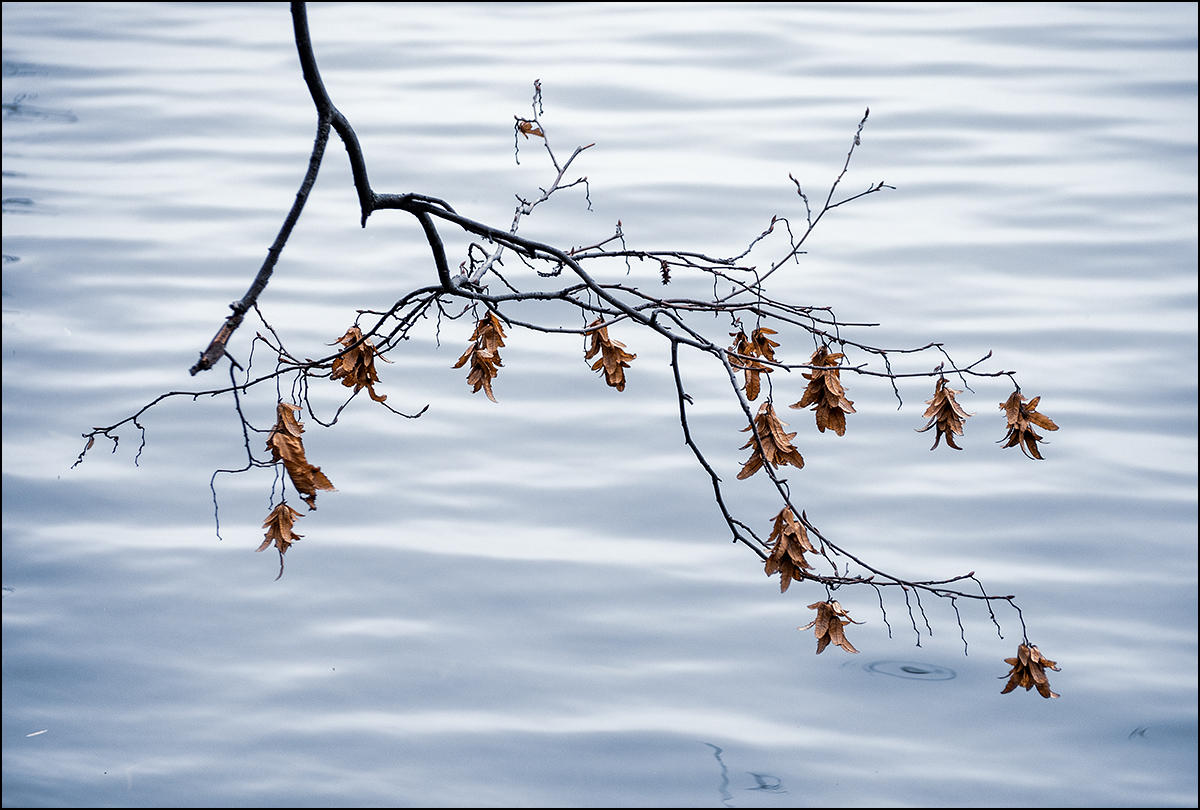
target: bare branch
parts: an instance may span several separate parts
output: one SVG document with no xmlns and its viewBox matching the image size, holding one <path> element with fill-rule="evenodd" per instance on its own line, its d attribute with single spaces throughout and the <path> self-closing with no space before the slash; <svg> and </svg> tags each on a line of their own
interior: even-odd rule
<svg viewBox="0 0 1200 810">
<path fill-rule="evenodd" d="M 299 483 L 306 470 L 300 434 L 304 431 L 293 412 L 304 407 L 313 421 L 331 428 L 361 389 L 394 414 L 415 420 L 430 407 L 408 414 L 385 403 L 373 388 L 378 379 L 372 362 L 400 349 L 420 323 L 471 316 L 477 323 L 472 345 L 458 365 L 471 358 L 475 383 L 491 398 L 505 329 L 593 337 L 586 359 L 598 354 L 607 384 L 624 391 L 624 370 L 637 357 L 606 330 L 616 327 L 641 339 L 667 341 L 683 440 L 711 482 L 713 498 L 734 542 L 750 548 L 771 573 L 821 585 L 827 598 L 813 605 L 828 643 L 850 618 L 831 594 L 847 586 L 873 587 L 887 623 L 884 588 L 899 587 L 920 647 L 919 612 L 928 635 L 934 633 L 921 595 L 950 600 L 966 647 L 958 600 L 982 601 L 1000 632 L 991 602 L 1006 602 L 1016 609 L 1027 646 L 1024 619 L 1012 596 L 990 596 L 973 572 L 944 578 L 911 578 L 887 572 L 825 537 L 809 518 L 777 464 L 805 465 L 774 411 L 773 398 L 789 372 L 800 372 L 810 383 L 795 409 L 814 406 L 817 428 L 843 434 L 854 410 L 843 389 L 842 371 L 860 380 L 886 379 L 901 406 L 898 380 L 935 377 L 940 392 L 950 374 L 961 379 L 1009 377 L 1017 391 L 1005 404 L 1010 441 L 1040 460 L 1032 425 L 1054 431 L 1058 427 L 1021 395 L 1012 371 L 984 368 L 992 353 L 964 366 L 956 363 L 942 343 L 882 349 L 861 335 L 877 323 L 841 320 L 830 307 L 776 299 L 766 283 L 784 264 L 801 261 L 804 243 L 827 214 L 891 187 L 881 181 L 834 202 L 861 140 L 870 109 L 862 116 L 841 168 L 815 212 L 799 181 L 789 174 L 803 205 L 804 231 L 794 235 L 789 217 L 778 214 L 736 254 L 721 258 L 688 249 L 646 250 L 627 247 L 620 220 L 612 235 L 567 250 L 520 235 L 522 221 L 558 193 L 582 186 L 590 210 L 590 189 L 586 174 L 568 182 L 566 173 L 592 144 L 578 147 L 560 163 L 543 124 L 542 85 L 535 79 L 531 117 L 513 116 L 517 158 L 521 142 L 540 137 L 554 171 L 551 181 L 528 199 L 519 197 L 510 225 L 503 229 L 470 219 L 443 200 L 418 193 L 376 193 L 371 187 L 362 148 L 348 120 L 334 107 L 317 68 L 303 3 L 292 3 L 293 26 L 304 79 L 318 116 L 317 136 L 296 199 L 251 286 L 190 371 L 194 375 L 230 357 L 230 385 L 207 390 L 166 392 L 120 422 L 88 431 L 77 466 L 101 436 L 119 445 L 121 429 L 131 425 L 146 435 L 139 418 L 167 398 L 232 395 L 246 454 L 246 465 L 227 474 L 280 465 L 279 446 L 296 448 L 287 468 L 297 489 L 314 500 L 312 484 Z M 387 309 L 357 311 L 353 326 L 338 342 L 342 349 L 313 361 L 290 351 L 259 310 L 259 302 L 317 176 L 332 127 L 346 147 L 364 228 L 374 211 L 400 211 L 416 218 L 434 261 L 427 284 L 404 293 Z M 823 557 L 830 573 L 819 573 L 806 563 L 782 568 L 781 528 L 764 541 L 734 507 L 730 490 L 692 432 L 680 350 L 693 351 L 727 381 L 751 437 L 745 446 L 753 455 L 738 478 L 746 479 L 763 470 L 795 538 L 807 532 L 821 543 L 817 551 L 802 538 L 803 551 Z M 273 431 L 253 429 L 243 408 L 242 394 L 273 382 L 282 413 Z M 326 422 L 314 415 L 309 399 L 309 382 L 325 377 L 356 388 Z M 244 367 L 229 354 L 228 343 L 252 308 L 270 333 L 254 337 Z M 577 312 L 585 325 L 571 326 L 524 316 L 520 305 L 555 301 Z M 961 435 L 963 419 L 951 394 L 941 394 L 939 433 Z M 454 275 L 440 227 L 474 237 Z M 292 510 L 281 502 L 269 533 L 283 555 L 289 545 Z M 268 432 L 275 448 L 267 461 L 255 456 L 250 434 Z M 653 289 L 686 282 L 688 294 L 666 297 L 646 292 L 638 284 L 649 279 Z M 776 253 L 762 271 L 744 260 L 770 249 Z M 269 373 L 253 372 L 256 349 L 275 365 Z M 501 275 L 505 250 L 520 259 Z M 962 580 L 974 581 L 980 592 L 958 590 Z M 624 266 L 624 278 L 605 273 L 615 263 Z M 493 275 L 503 287 L 495 292 L 487 286 Z M 691 291 L 712 286 L 709 298 Z M 936 367 L 920 356 L 941 358 Z M 633 271 L 648 261 L 649 272 Z M 211 485 L 216 509 L 215 473 Z"/>
</svg>

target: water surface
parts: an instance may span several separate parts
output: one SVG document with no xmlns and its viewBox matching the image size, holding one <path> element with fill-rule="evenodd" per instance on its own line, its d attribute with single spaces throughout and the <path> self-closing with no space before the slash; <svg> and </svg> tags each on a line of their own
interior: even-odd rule
<svg viewBox="0 0 1200 810">
<path fill-rule="evenodd" d="M 215 537 L 211 472 L 242 465 L 241 432 L 227 400 L 173 400 L 145 415 L 146 447 L 135 430 L 72 470 L 83 429 L 121 419 L 161 392 L 221 382 L 186 375 L 231 301 L 243 294 L 297 189 L 315 128 L 284 4 L 18 4 L 4 9 L 4 254 L 4 401 L 4 805 L 664 805 L 1194 805 L 1196 801 L 1196 14 L 1194 5 L 314 5 L 309 14 L 325 84 L 361 137 L 376 189 L 438 195 L 478 221 L 509 223 L 514 200 L 553 179 L 536 146 L 513 160 L 512 116 L 528 114 L 533 80 L 543 83 L 546 123 L 559 154 L 596 142 L 578 161 L 591 193 L 567 192 L 522 227 L 527 236 L 566 246 L 597 242 L 620 220 L 630 246 L 739 254 L 775 215 L 804 218 L 789 172 L 817 199 L 836 175 L 866 107 L 872 111 L 846 187 L 896 186 L 831 214 L 773 292 L 881 325 L 863 339 L 889 348 L 942 340 L 961 363 L 990 352 L 1061 427 L 1037 463 L 997 446 L 1006 380 L 973 382 L 964 452 L 928 452 L 926 380 L 901 383 L 902 411 L 886 384 L 847 379 L 858 410 L 845 437 L 814 432 L 809 414 L 787 415 L 808 465 L 788 478 L 822 532 L 898 575 L 949 576 L 975 570 L 993 592 L 1018 594 L 1032 640 L 1063 667 L 1050 681 L 1062 699 L 999 693 L 1021 629 L 1008 610 L 1001 638 L 978 605 L 961 610 L 968 655 L 949 604 L 926 605 L 934 636 L 914 633 L 900 595 L 886 594 L 887 623 L 872 592 L 841 591 L 860 655 L 815 651 L 805 606 L 825 594 L 796 584 L 783 596 L 748 550 L 729 543 L 707 480 L 682 442 L 665 350 L 641 335 L 615 335 L 638 353 L 623 394 L 608 388 L 583 364 L 578 339 L 512 333 L 493 403 L 469 391 L 454 364 L 471 332 L 465 321 L 429 322 L 381 372 L 390 405 L 425 416 L 410 422 L 356 400 L 332 432 L 309 425 L 308 451 L 338 485 L 304 521 L 280 582 L 274 556 L 255 554 L 273 482 L 267 473 L 217 477 L 223 541 Z M 332 142 L 313 196 L 261 305 L 290 347 L 315 357 L 365 308 L 380 308 L 435 276 L 414 223 L 382 211 L 362 230 L 342 148 Z M 741 425 L 711 368 L 688 361 L 694 431 L 730 486 L 743 459 Z M 753 479 L 730 496 L 767 531 L 776 501 Z M 246 400 L 255 424 L 270 425 L 274 390 Z M 658 290 L 657 268 L 633 267 L 635 282 Z M 230 349 L 243 358 L 256 327 L 248 322 Z M 328 416 L 341 389 L 313 393 Z"/>
</svg>

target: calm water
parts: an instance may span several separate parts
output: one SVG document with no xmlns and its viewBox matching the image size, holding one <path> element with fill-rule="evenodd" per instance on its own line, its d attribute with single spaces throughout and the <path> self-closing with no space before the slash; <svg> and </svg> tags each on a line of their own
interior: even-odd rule
<svg viewBox="0 0 1200 810">
<path fill-rule="evenodd" d="M 272 482 L 267 473 L 218 477 L 223 541 L 214 534 L 209 475 L 243 463 L 236 416 L 225 400 L 171 401 L 146 415 L 146 446 L 136 467 L 137 432 L 71 470 L 83 429 L 121 419 L 164 390 L 194 390 L 186 371 L 258 267 L 303 174 L 315 118 L 299 73 L 286 5 L 4 5 L 5 182 L 4 299 L 4 805 L 730 805 L 1195 805 L 1196 797 L 1196 6 L 1178 5 L 583 6 L 334 4 L 309 10 L 325 85 L 359 132 L 377 190 L 439 195 L 476 220 L 507 224 L 514 200 L 552 179 L 536 147 L 513 162 L 512 116 L 528 114 L 533 79 L 544 86 L 545 120 L 559 154 L 595 141 L 576 165 L 589 178 L 592 209 L 573 191 L 525 223 L 526 235 L 563 245 L 592 244 L 621 221 L 630 246 L 739 254 L 775 213 L 802 220 L 789 171 L 817 197 L 837 173 L 864 108 L 872 109 L 846 188 L 884 181 L 898 188 L 836 211 L 772 290 L 880 326 L 862 339 L 889 348 L 942 340 L 962 363 L 991 351 L 1060 426 L 1039 464 L 996 446 L 1007 382 L 973 383 L 964 453 L 930 453 L 921 426 L 928 381 L 902 384 L 899 413 L 886 384 L 848 378 L 858 412 L 844 438 L 814 432 L 808 414 L 790 419 L 809 466 L 789 477 L 800 502 L 828 537 L 899 574 L 948 576 L 975 569 L 993 592 L 1018 594 L 1032 640 L 1063 667 L 1051 680 L 1061 700 L 998 692 L 1021 630 L 1008 611 L 1001 640 L 977 606 L 963 606 L 968 656 L 948 605 L 928 605 L 934 636 L 915 637 L 898 595 L 887 594 L 891 639 L 873 593 L 842 591 L 859 655 L 815 650 L 806 605 L 824 594 L 797 584 L 783 597 L 748 550 L 730 544 L 703 476 L 682 443 L 664 351 L 639 334 L 615 335 L 638 353 L 624 394 L 605 387 L 581 362 L 578 339 L 511 333 L 494 404 L 469 392 L 455 363 L 471 330 L 464 321 L 429 322 L 381 373 L 390 405 L 429 413 L 411 422 L 357 400 L 332 432 L 310 424 L 308 451 L 338 486 L 304 521 L 280 582 L 273 554 L 255 555 Z M 331 142 L 316 190 L 261 305 L 294 352 L 316 357 L 355 317 L 435 278 L 415 226 L 384 211 L 361 231 L 343 149 Z M 698 438 L 731 484 L 745 440 L 711 369 L 688 364 Z M 774 499 L 756 480 L 735 489 L 736 506 L 766 529 Z M 272 421 L 273 391 L 246 401 L 257 425 Z M 248 323 L 230 348 L 244 358 L 255 327 Z M 341 390 L 313 392 L 329 414 Z M 657 273 L 635 265 L 632 274 L 657 290 Z"/>
</svg>

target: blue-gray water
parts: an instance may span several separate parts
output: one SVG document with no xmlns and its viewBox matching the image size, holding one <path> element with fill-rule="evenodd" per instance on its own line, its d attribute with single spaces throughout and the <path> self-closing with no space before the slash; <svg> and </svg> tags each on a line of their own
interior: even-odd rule
<svg viewBox="0 0 1200 810">
<path fill-rule="evenodd" d="M 526 235 L 569 247 L 606 238 L 619 218 L 630 246 L 738 254 L 775 214 L 804 218 L 789 172 L 816 198 L 838 172 L 864 108 L 872 110 L 845 187 L 897 186 L 833 213 L 772 291 L 880 326 L 862 339 L 889 348 L 942 340 L 962 363 L 991 351 L 1059 425 L 1040 463 L 998 446 L 1007 381 L 973 382 L 963 453 L 930 451 L 921 416 L 930 381 L 902 383 L 903 411 L 880 381 L 846 377 L 857 411 L 844 438 L 814 431 L 809 413 L 787 415 L 808 465 L 788 475 L 799 502 L 827 536 L 901 576 L 948 576 L 975 570 L 994 593 L 1016 593 L 1034 642 L 1063 668 L 1050 679 L 1061 700 L 999 692 L 1021 628 L 1002 608 L 1003 640 L 978 605 L 962 605 L 968 656 L 948 604 L 926 604 L 935 635 L 915 638 L 899 595 L 886 594 L 891 639 L 872 592 L 842 591 L 858 656 L 833 648 L 816 657 L 807 605 L 825 594 L 797 583 L 783 596 L 748 549 L 730 544 L 705 477 L 682 443 L 664 350 L 642 335 L 614 333 L 639 355 L 620 394 L 583 365 L 579 340 L 511 331 L 493 403 L 470 393 L 457 361 L 471 324 L 430 322 L 380 372 L 390 405 L 428 414 L 412 422 L 357 400 L 332 432 L 309 423 L 308 452 L 337 485 L 303 521 L 280 582 L 274 554 L 255 555 L 272 482 L 266 473 L 218 477 L 223 542 L 213 532 L 210 473 L 242 464 L 241 433 L 228 400 L 175 401 L 150 411 L 138 467 L 136 430 L 71 470 L 83 429 L 120 420 L 162 391 L 219 385 L 223 371 L 192 380 L 186 371 L 259 266 L 302 177 L 316 119 L 298 68 L 285 4 L 4 5 L 4 103 L 4 192 L 4 264 L 3 805 L 950 805 L 1192 805 L 1196 804 L 1196 5 L 329 5 L 309 9 L 325 85 L 359 132 L 377 190 L 438 195 L 478 221 L 509 223 L 514 199 L 553 179 L 536 145 L 513 162 L 512 116 L 527 114 L 534 78 L 544 86 L 545 120 L 560 156 L 582 143 L 593 208 L 571 191 L 522 226 Z M 318 357 L 355 317 L 433 279 L 428 253 L 409 219 L 382 211 L 362 230 L 341 144 L 333 142 L 307 209 L 261 306 L 295 352 Z M 734 404 L 702 362 L 688 362 L 696 432 L 748 518 L 764 533 L 778 507 L 760 481 L 734 482 L 743 455 Z M 273 391 L 247 400 L 257 425 L 272 422 Z M 256 326 L 248 322 L 230 348 L 244 358 Z M 344 388 L 313 393 L 328 415 Z"/>
</svg>

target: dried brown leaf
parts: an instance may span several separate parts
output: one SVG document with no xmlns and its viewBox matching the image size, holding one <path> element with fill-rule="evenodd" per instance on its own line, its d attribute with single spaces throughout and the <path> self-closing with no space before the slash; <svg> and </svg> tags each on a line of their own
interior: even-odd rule
<svg viewBox="0 0 1200 810">
<path fill-rule="evenodd" d="M 774 519 L 774 526 L 767 545 L 773 545 L 773 550 L 765 565 L 765 573 L 770 576 L 777 572 L 781 574 L 781 592 L 786 592 L 792 580 L 799 581 L 804 578 L 802 571 L 813 567 L 804 558 L 804 552 L 815 552 L 803 524 L 796 517 L 790 507 L 785 507 Z"/>
<path fill-rule="evenodd" d="M 752 355 L 756 354 L 750 344 L 749 338 L 745 335 L 744 331 L 740 331 L 728 334 L 734 339 L 734 345 L 730 347 L 729 352 L 744 355 Z M 731 354 L 729 359 L 735 368 L 742 368 L 745 361 Z"/>
<path fill-rule="evenodd" d="M 771 403 L 767 401 L 762 404 L 753 424 L 756 439 L 751 437 L 740 449 L 752 448 L 752 452 L 738 476 L 739 480 L 747 478 L 757 472 L 767 461 L 776 469 L 782 464 L 789 464 L 798 468 L 805 466 L 803 458 L 797 449 L 791 444 L 791 439 L 797 434 L 784 432 L 785 423 L 781 422 L 775 412 Z M 747 426 L 742 432 L 750 431 L 751 427 Z"/>
<path fill-rule="evenodd" d="M 602 320 L 598 318 L 587 326 L 591 342 L 590 347 L 585 350 L 585 359 L 590 359 L 598 353 L 602 356 L 591 366 L 592 370 L 599 370 L 603 367 L 606 383 L 619 391 L 623 391 L 626 383 L 624 369 L 629 367 L 629 362 L 636 359 L 636 355 L 625 351 L 626 345 L 610 338 Z"/>
<path fill-rule="evenodd" d="M 729 333 L 735 343 L 727 351 L 731 365 L 736 369 L 744 371 L 744 390 L 749 401 L 755 401 L 761 391 L 761 374 L 770 373 L 772 369 L 751 358 L 757 356 L 774 361 L 774 350 L 779 344 L 767 336 L 777 333 L 765 326 L 754 330 L 749 338 L 741 331 Z"/>
<path fill-rule="evenodd" d="M 284 555 L 293 543 L 299 540 L 302 536 L 292 532 L 295 518 L 305 516 L 284 502 L 280 502 L 271 512 L 263 524 L 263 528 L 267 529 L 264 541 L 256 551 L 261 552 L 273 545 L 278 549 L 281 564 L 280 573 L 277 579 L 282 576 L 284 563 Z"/>
<path fill-rule="evenodd" d="M 756 354 L 770 361 L 774 361 L 774 349 L 781 345 L 777 342 L 772 340 L 767 336 L 777 334 L 777 331 L 764 327 L 760 327 L 753 331 L 751 337 L 751 341 Z"/>
<path fill-rule="evenodd" d="M 770 371 L 770 369 L 763 369 L 748 367 L 745 370 L 745 377 L 744 388 L 746 396 L 749 401 L 755 401 L 761 390 L 761 386 L 760 375 L 761 371 Z"/>
<path fill-rule="evenodd" d="M 373 400 L 383 403 L 387 396 L 377 394 L 372 386 L 379 381 L 374 363 L 376 357 L 387 362 L 391 362 L 379 355 L 377 349 L 370 340 L 364 340 L 360 329 L 353 325 L 337 342 L 349 349 L 333 361 L 331 376 L 332 380 L 342 380 L 342 384 L 347 387 L 353 387 L 356 393 L 365 387 Z"/>
<path fill-rule="evenodd" d="M 936 381 L 934 397 L 926 401 L 930 406 L 923 415 L 931 419 L 925 427 L 917 430 L 917 432 L 924 432 L 936 426 L 935 442 L 931 450 L 936 448 L 944 435 L 948 446 L 957 450 L 963 449 L 954 443 L 953 435 L 962 435 L 965 419 L 975 415 L 967 413 L 955 400 L 955 395 L 963 392 L 946 387 L 947 378 L 941 377 Z"/>
<path fill-rule="evenodd" d="M 280 402 L 277 407 L 277 422 L 267 439 L 267 449 L 271 451 L 274 463 L 282 461 L 294 486 L 311 509 L 315 510 L 316 490 L 337 491 L 320 469 L 307 461 L 302 441 L 303 425 L 295 418 L 300 406 Z"/>
<path fill-rule="evenodd" d="M 1044 441 L 1043 437 L 1034 431 L 1032 426 L 1036 425 L 1046 430 L 1055 431 L 1059 429 L 1057 425 L 1045 415 L 1037 412 L 1036 408 L 1041 398 L 1037 397 L 1025 404 L 1024 396 L 1019 391 L 1015 391 L 1005 402 L 1000 403 L 1000 409 L 1006 411 L 1008 432 L 1001 442 L 1005 442 L 1004 447 L 1019 446 L 1026 456 L 1039 460 L 1043 460 L 1036 443 Z"/>
<path fill-rule="evenodd" d="M 517 130 L 527 138 L 532 135 L 545 138 L 543 131 L 536 126 L 534 122 L 523 119 L 517 119 Z"/>
<path fill-rule="evenodd" d="M 1059 695 L 1050 690 L 1045 669 L 1060 670 L 1056 662 L 1045 658 L 1037 647 L 1019 644 L 1016 658 L 1004 659 L 1012 668 L 1008 674 L 1009 680 L 1001 694 L 1006 694 L 1022 686 L 1028 691 L 1034 688 L 1045 698 L 1058 698 Z"/>
<path fill-rule="evenodd" d="M 844 389 L 840 381 L 840 371 L 836 367 L 845 354 L 839 353 L 829 353 L 827 346 L 822 346 L 810 358 L 808 365 L 835 367 L 828 369 L 813 369 L 811 373 L 801 375 L 810 381 L 800 400 L 788 407 L 795 409 L 802 409 L 811 405 L 816 413 L 816 425 L 821 432 L 831 429 L 839 436 L 844 435 L 846 428 L 845 414 L 856 412 L 851 401 L 846 398 Z"/>
<path fill-rule="evenodd" d="M 797 628 L 803 630 L 813 628 L 818 642 L 817 653 L 818 655 L 831 643 L 843 648 L 848 653 L 859 653 L 846 638 L 844 634 L 844 628 L 848 623 L 861 624 L 852 620 L 845 609 L 836 600 L 829 602 L 819 602 L 808 605 L 809 609 L 817 609 L 817 618 L 804 627 Z"/>
<path fill-rule="evenodd" d="M 471 338 L 472 343 L 452 368 L 460 368 L 470 360 L 471 366 L 467 379 L 468 384 L 473 386 L 472 393 L 476 393 L 482 388 L 489 399 L 496 402 L 490 382 L 498 375 L 498 368 L 503 366 L 498 349 L 504 345 L 504 332 L 500 321 L 494 312 L 489 311 L 486 315 L 478 320 Z"/>
</svg>

